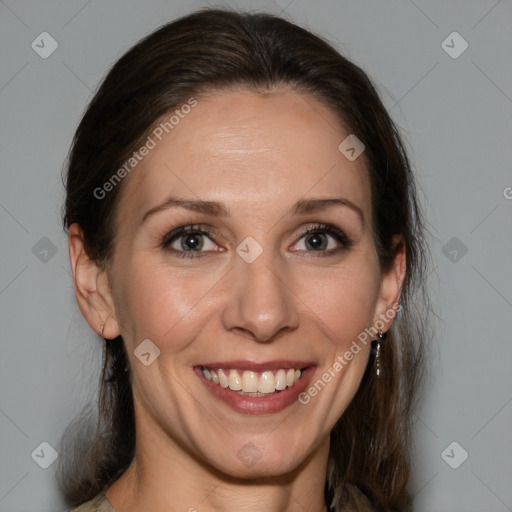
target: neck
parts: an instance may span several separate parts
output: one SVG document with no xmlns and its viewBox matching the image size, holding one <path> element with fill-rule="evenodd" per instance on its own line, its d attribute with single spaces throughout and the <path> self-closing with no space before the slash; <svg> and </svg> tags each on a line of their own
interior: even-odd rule
<svg viewBox="0 0 512 512">
<path fill-rule="evenodd" d="M 127 470 L 107 491 L 107 496 L 116 512 L 139 512 L 146 509 L 155 512 L 185 511 L 189 512 L 212 511 L 218 512 L 238 510 L 249 512 L 264 510 L 268 512 L 327 512 L 324 495 L 324 491 L 329 444 L 328 438 L 301 464 L 292 472 L 284 475 L 259 477 L 254 479 L 242 479 L 221 473 L 186 452 L 162 432 L 157 433 L 140 427 L 137 431 L 137 449 L 136 456 Z"/>
</svg>

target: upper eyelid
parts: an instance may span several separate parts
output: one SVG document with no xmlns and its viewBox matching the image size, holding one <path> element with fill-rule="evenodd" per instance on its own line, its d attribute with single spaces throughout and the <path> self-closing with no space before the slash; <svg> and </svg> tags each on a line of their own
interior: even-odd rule
<svg viewBox="0 0 512 512">
<path fill-rule="evenodd" d="M 325 223 L 312 223 L 312 224 L 305 228 L 300 231 L 298 235 L 299 236 L 301 237 L 316 229 L 320 231 L 339 231 L 339 232 L 344 234 L 344 230 L 333 225 Z"/>
<path fill-rule="evenodd" d="M 224 238 L 218 229 L 201 223 L 190 223 L 188 224 L 182 225 L 165 232 L 164 237 L 165 238 L 172 234 L 175 235 L 182 232 L 207 232 L 209 235 L 214 233 L 223 238 Z M 301 236 L 308 233 L 309 230 L 317 228 L 317 229 L 332 230 L 336 230 L 344 233 L 344 229 L 328 223 L 318 222 L 307 223 L 307 227 L 301 229 L 298 235 Z"/>
</svg>

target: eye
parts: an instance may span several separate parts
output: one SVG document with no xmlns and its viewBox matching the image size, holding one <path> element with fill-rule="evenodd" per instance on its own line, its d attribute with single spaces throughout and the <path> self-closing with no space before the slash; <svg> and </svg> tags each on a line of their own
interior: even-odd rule
<svg viewBox="0 0 512 512">
<path fill-rule="evenodd" d="M 167 251 L 178 257 L 183 257 L 194 258 L 206 256 L 208 252 L 217 251 L 222 251 L 224 250 L 212 241 L 210 231 L 198 225 L 190 225 L 177 228 L 166 234 L 161 243 L 162 247 Z M 291 250 L 310 253 L 314 252 L 321 256 L 328 256 L 336 254 L 348 248 L 352 243 L 344 232 L 333 226 L 324 224 L 320 224 L 308 228 L 300 234 L 299 240 Z"/>
<path fill-rule="evenodd" d="M 325 224 L 321 224 L 309 228 L 301 233 L 299 241 L 294 247 L 293 251 L 319 252 L 323 256 L 331 255 L 339 252 L 349 247 L 352 244 L 347 235 L 337 228 Z"/>
<path fill-rule="evenodd" d="M 165 235 L 162 241 L 162 247 L 167 250 L 174 253 L 179 257 L 198 257 L 192 253 L 198 253 L 219 250 L 217 245 L 210 239 L 210 232 L 198 226 L 189 225 L 178 228 Z"/>
</svg>

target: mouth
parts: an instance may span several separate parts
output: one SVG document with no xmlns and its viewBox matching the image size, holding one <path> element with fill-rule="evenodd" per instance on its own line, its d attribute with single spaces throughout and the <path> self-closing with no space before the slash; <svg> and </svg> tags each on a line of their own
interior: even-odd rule
<svg viewBox="0 0 512 512">
<path fill-rule="evenodd" d="M 285 368 L 281 368 L 277 370 L 268 370 L 261 372 L 247 370 L 241 371 L 236 369 L 210 368 L 202 366 L 201 369 L 206 379 L 224 388 L 228 388 L 232 391 L 244 396 L 268 396 L 292 386 L 303 376 L 303 369 Z"/>
<path fill-rule="evenodd" d="M 307 386 L 316 368 L 312 363 L 300 361 L 275 361 L 267 363 L 233 362 L 227 363 L 211 363 L 194 367 L 195 372 L 210 392 L 216 397 L 238 412 L 249 414 L 270 414 L 278 412 L 291 405 L 298 400 L 298 396 Z"/>
</svg>

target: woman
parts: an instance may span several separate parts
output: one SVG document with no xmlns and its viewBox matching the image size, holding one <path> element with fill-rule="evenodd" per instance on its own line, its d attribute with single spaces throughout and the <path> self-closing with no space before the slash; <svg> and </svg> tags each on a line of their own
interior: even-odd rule
<svg viewBox="0 0 512 512">
<path fill-rule="evenodd" d="M 367 76 L 320 38 L 276 16 L 206 9 L 164 26 L 134 46 L 114 65 L 91 102 L 77 130 L 69 157 L 64 214 L 77 302 L 88 324 L 104 338 L 105 358 L 101 382 L 98 424 L 90 443 L 79 433 L 63 451 L 75 463 L 61 467 L 60 481 L 69 504 L 79 511 L 250 510 L 286 511 L 411 510 L 409 489 L 411 409 L 419 381 L 426 322 L 418 298 L 426 266 L 422 219 L 409 162 L 396 129 Z"/>
</svg>

